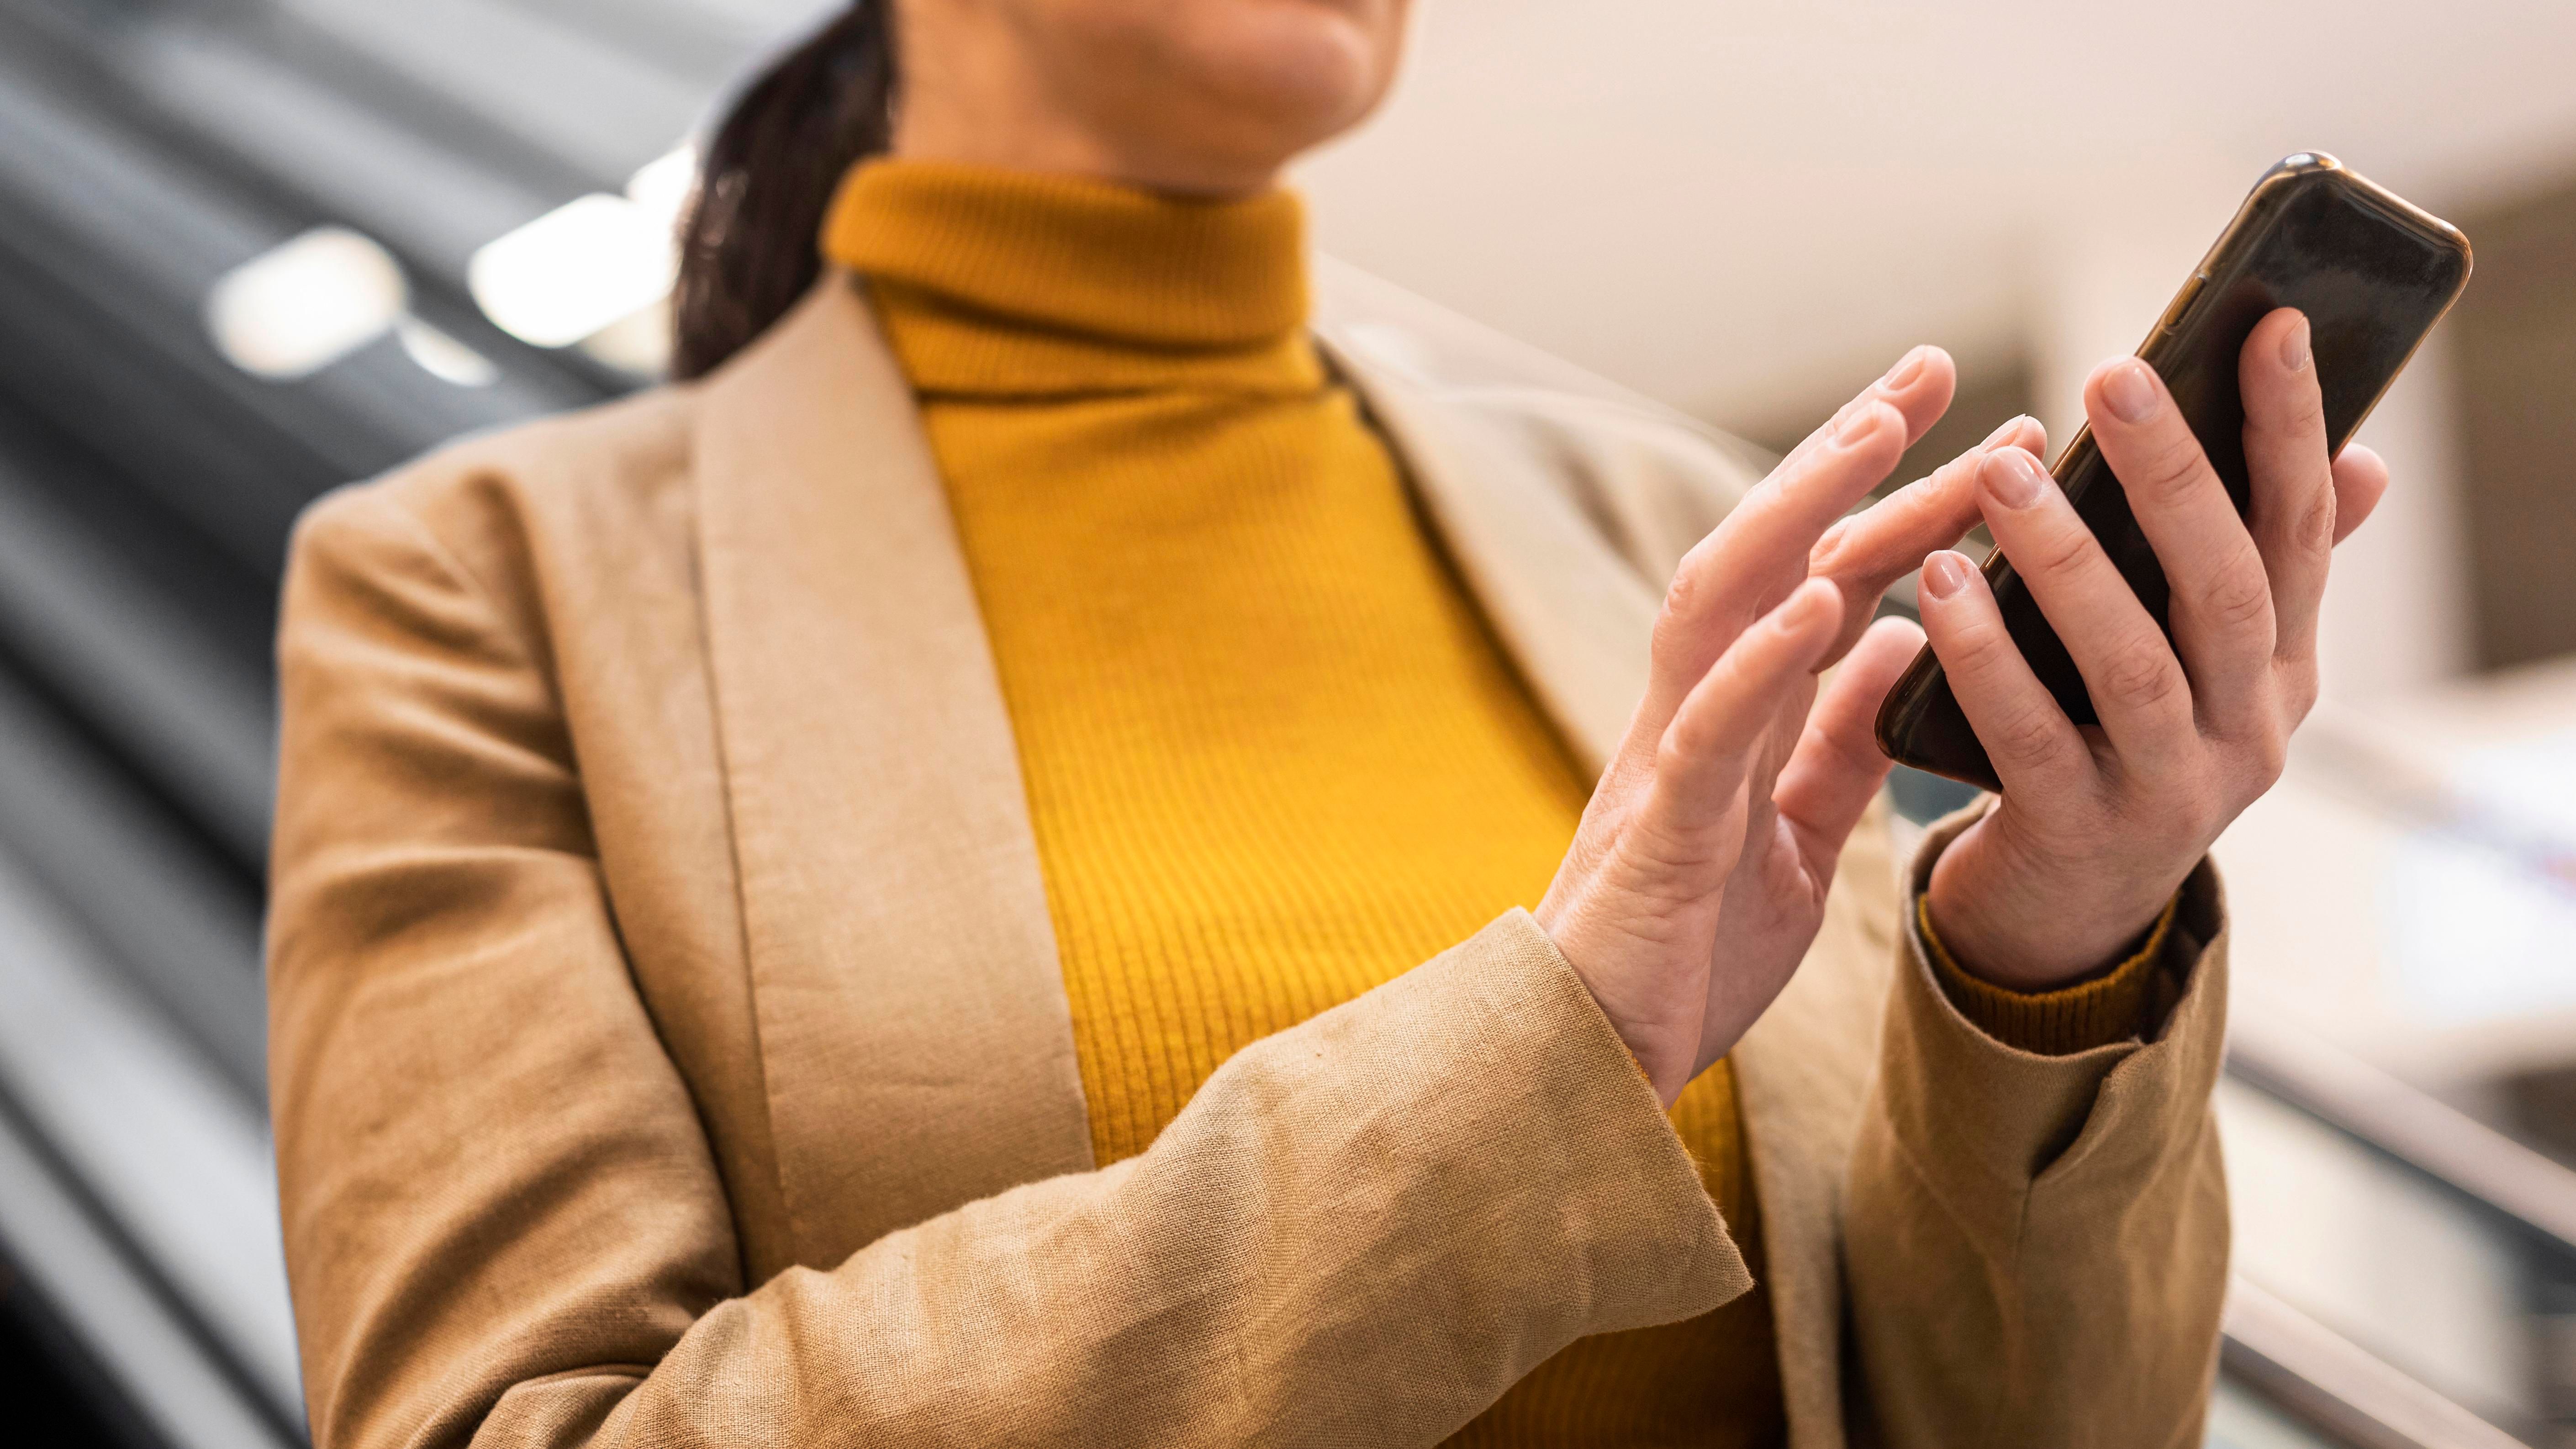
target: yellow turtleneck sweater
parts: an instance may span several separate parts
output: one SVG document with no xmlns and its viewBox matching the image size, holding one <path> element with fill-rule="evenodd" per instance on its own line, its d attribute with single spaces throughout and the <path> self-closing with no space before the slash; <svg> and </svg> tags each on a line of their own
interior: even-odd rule
<svg viewBox="0 0 2576 1449">
<path fill-rule="evenodd" d="M 1098 1162 L 1141 1153 L 1229 1054 L 1366 991 L 1464 939 L 1509 906 L 1536 904 L 1569 842 L 1589 791 L 1417 517 L 1391 454 L 1308 342 L 1301 209 L 1286 192 L 1223 205 L 1167 200 L 1091 183 L 925 163 L 879 162 L 854 172 L 827 226 L 827 254 L 866 276 L 897 358 L 917 392 L 975 584 L 1016 738 L 1062 963 Z M 1767 1297 L 1758 1291 L 1698 1321 L 1579 1342 L 1543 1366 L 1459 1437 L 1473 1444 L 1775 1444 L 1782 1424 Z M 1741 1235 L 1753 1219 L 1730 1073 L 1721 1066 L 1690 1087 L 1672 1114 L 1721 1210 Z"/>
<path fill-rule="evenodd" d="M 826 254 L 870 278 L 879 317 L 920 404 L 982 610 L 1018 748 L 1067 989 L 1097 1162 L 1139 1154 L 1233 1051 L 1368 990 L 1468 936 L 1509 906 L 1536 904 L 1570 840 L 1589 791 L 1417 516 L 1392 455 L 1308 342 L 1301 208 L 1287 192 L 1227 203 L 1186 202 L 1078 180 L 919 162 L 874 162 L 854 171 L 827 221 Z M 1774 1445 L 1785 1437 L 1769 1297 L 1762 1287 L 1699 1320 L 1578 1341 L 1538 1368 L 1452 1442 L 1471 1445 Z M 1759 1226 L 1728 1063 L 1686 1089 L 1671 1117 L 1760 1281 Z M 1941 957 L 1962 1007 L 2042 1050 L 2133 1021 L 2143 969 L 2051 998 L 2020 998 L 1971 984 Z"/>
</svg>

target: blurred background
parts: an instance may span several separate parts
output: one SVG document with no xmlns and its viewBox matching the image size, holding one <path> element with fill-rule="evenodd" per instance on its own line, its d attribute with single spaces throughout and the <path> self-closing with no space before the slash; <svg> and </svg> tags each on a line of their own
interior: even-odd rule
<svg viewBox="0 0 2576 1449">
<path fill-rule="evenodd" d="M 2399 477 L 2378 521 L 2340 555 L 2325 628 L 2326 698 L 2281 787 L 2221 842 L 2239 938 L 2229 1075 L 2219 1095 L 2239 1227 L 2215 1443 L 2234 1446 L 2576 1445 L 2576 86 L 2576 6 L 2549 3 L 2177 0 L 2147 8 L 1971 1 L 1427 1 L 1410 78 L 1382 118 L 1301 169 L 1323 249 L 1762 445 L 1783 448 L 1915 341 L 1946 345 L 1963 368 L 1960 404 L 1920 453 L 1943 456 L 2023 410 L 2067 436 L 2082 373 L 2136 342 L 2260 170 L 2286 152 L 2320 148 L 2463 226 L 2479 253 L 2471 291 L 2363 432 Z M 0 1379 L 17 1443 L 172 1449 L 304 1442 L 264 1123 L 258 921 L 271 759 L 269 635 L 286 528 L 307 499 L 455 436 L 647 386 L 660 367 L 669 226 L 690 180 L 689 136 L 747 64 L 827 7 L 799 0 L 0 0 Z M 1938 781 L 1895 787 L 1917 820 L 1950 803 Z"/>
</svg>

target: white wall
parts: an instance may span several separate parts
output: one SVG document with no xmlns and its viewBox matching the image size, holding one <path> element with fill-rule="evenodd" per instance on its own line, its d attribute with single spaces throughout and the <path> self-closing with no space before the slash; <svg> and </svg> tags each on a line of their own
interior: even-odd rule
<svg viewBox="0 0 2576 1449">
<path fill-rule="evenodd" d="M 1381 117 L 1302 168 L 1321 244 L 1352 261 L 1682 406 L 1764 415 L 1815 385 L 1928 337 L 1965 352 L 2003 339 L 2062 235 L 2151 199 L 2177 219 L 2171 285 L 2267 163 L 2314 146 L 2436 208 L 2458 208 L 2576 168 L 2576 7 L 2561 0 L 2465 0 L 2439 7 L 2385 0 L 2165 0 L 2148 7 L 1972 0 L 1936 5 L 1877 0 L 1607 0 L 1417 0 L 1424 8 L 1408 76 Z M 2125 347 L 2151 318 L 2124 325 Z"/>
<path fill-rule="evenodd" d="M 1855 0 L 1791 4 L 1696 0 L 1425 0 L 1409 77 L 1381 118 L 1302 168 L 1322 247 L 1660 398 L 1718 420 L 1778 419 L 1815 406 L 1919 340 L 1939 341 L 1967 360 L 2029 355 L 2053 437 L 2072 427 L 2076 382 L 2101 357 L 2132 348 L 2256 175 L 2281 154 L 2318 147 L 2437 210 L 2459 210 L 2576 172 L 2576 7 L 2561 0 L 2467 0 L 2440 8 L 2386 0 L 2172 0 L 2150 7 L 1974 0 L 1938 6 Z M 2364 433 L 2397 467 L 2400 489 L 2340 565 L 2326 625 L 2329 691 L 2354 699 L 2447 676 L 2467 661 L 2450 421 L 2434 355 L 2420 362 Z"/>
</svg>

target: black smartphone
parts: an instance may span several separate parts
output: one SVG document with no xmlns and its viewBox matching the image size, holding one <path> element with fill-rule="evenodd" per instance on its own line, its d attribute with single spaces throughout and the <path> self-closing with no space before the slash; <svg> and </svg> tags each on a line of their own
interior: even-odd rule
<svg viewBox="0 0 2576 1449">
<path fill-rule="evenodd" d="M 2137 355 L 2157 370 L 2242 514 L 2250 496 L 2237 362 L 2253 326 L 2278 307 L 2297 307 L 2308 317 L 2330 451 L 2340 451 L 2462 289 L 2471 271 L 2471 249 L 2461 231 L 2354 173 L 2331 156 L 2312 152 L 2291 155 L 2265 172 L 2200 265 L 2169 304 Z M 1892 760 L 1999 792 L 2002 786 L 1930 648 L 1925 648 L 1891 690 L 1876 719 L 1876 737 Z M 2054 464 L 2054 477 L 2138 597 L 2170 634 L 2168 581 L 2087 429 L 2073 437 Z M 2011 635 L 2039 679 L 2078 725 L 2099 723 L 2078 669 L 2000 549 L 1983 568 Z"/>
</svg>

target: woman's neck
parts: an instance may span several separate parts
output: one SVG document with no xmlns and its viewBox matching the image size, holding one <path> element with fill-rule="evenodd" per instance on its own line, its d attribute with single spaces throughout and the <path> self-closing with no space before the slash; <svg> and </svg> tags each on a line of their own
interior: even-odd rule
<svg viewBox="0 0 2576 1449">
<path fill-rule="evenodd" d="M 1094 96 L 1090 108 L 1071 104 L 1020 44 L 983 42 L 907 45 L 906 78 L 896 109 L 889 153 L 898 159 L 959 164 L 1085 179 L 1187 197 L 1234 200 L 1273 188 L 1291 153 L 1263 146 L 1209 144 L 1219 138 L 1189 135 L 1177 127 L 1143 128 L 1105 124 L 1086 109 L 1119 109 L 1117 95 Z M 941 15 L 941 25 L 965 23 L 953 15 Z M 1003 25 L 997 17 L 981 23 Z"/>
</svg>

